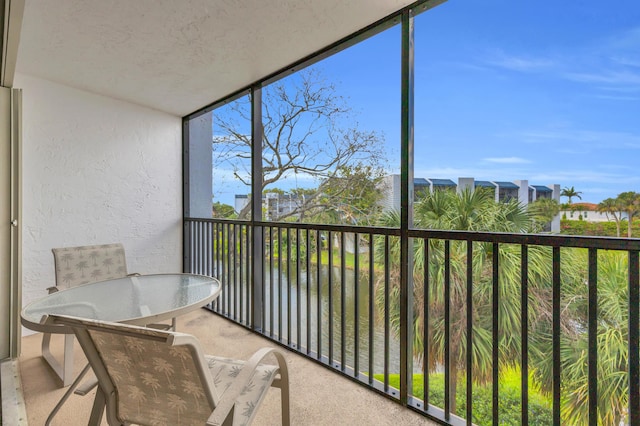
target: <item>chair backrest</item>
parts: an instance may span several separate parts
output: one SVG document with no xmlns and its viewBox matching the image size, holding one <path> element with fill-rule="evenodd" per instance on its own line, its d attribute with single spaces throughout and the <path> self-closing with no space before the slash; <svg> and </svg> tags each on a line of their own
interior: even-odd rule
<svg viewBox="0 0 640 426">
<path fill-rule="evenodd" d="M 106 398 L 106 408 L 109 424 L 205 424 L 219 398 L 214 389 L 212 377 L 198 341 L 191 335 L 107 322 L 64 316 L 51 316 L 46 320 L 72 328 L 98 380 L 99 385 Z"/>
<path fill-rule="evenodd" d="M 124 248 L 121 243 L 112 244 L 57 248 L 52 249 L 55 267 L 56 286 L 66 288 L 88 283 L 110 279 L 120 278 L 127 275 L 127 268 Z"/>
</svg>

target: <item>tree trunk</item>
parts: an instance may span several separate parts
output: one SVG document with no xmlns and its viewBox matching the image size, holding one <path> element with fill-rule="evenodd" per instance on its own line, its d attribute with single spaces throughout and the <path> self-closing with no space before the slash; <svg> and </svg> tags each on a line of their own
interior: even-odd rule
<svg viewBox="0 0 640 426">
<path fill-rule="evenodd" d="M 453 362 L 451 363 L 450 374 L 449 378 L 450 382 L 450 390 L 449 397 L 450 407 L 450 411 L 452 414 L 456 414 L 457 407 L 456 400 L 457 385 L 458 373 L 458 369 Z"/>
</svg>

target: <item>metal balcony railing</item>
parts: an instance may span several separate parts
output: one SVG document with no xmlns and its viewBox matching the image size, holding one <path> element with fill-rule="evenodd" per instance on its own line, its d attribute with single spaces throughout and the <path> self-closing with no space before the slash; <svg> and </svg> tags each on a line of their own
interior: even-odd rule
<svg viewBox="0 0 640 426">
<path fill-rule="evenodd" d="M 223 293 L 209 309 L 444 424 L 472 424 L 478 406 L 476 393 L 482 388 L 489 392 L 490 418 L 477 423 L 503 424 L 501 374 L 505 368 L 516 366 L 520 379 L 517 409 L 518 424 L 529 424 L 533 419 L 531 400 L 533 391 L 547 396 L 550 422 L 560 424 L 574 413 L 569 406 L 585 405 L 584 421 L 593 425 L 613 420 L 627 424 L 640 424 L 640 366 L 639 343 L 640 318 L 639 263 L 640 240 L 632 239 L 423 230 L 410 230 L 404 237 L 399 229 L 200 219 L 185 218 L 184 271 L 215 276 L 223 282 Z M 611 329 L 624 340 L 625 353 L 613 354 L 617 370 L 612 373 L 627 391 L 615 403 L 605 371 L 606 333 Z M 611 297 L 618 298 L 619 312 L 598 311 Z M 607 292 L 604 286 L 623 280 L 619 293 Z M 531 374 L 535 374 L 539 384 L 531 388 Z M 613 276 L 622 264 L 625 273 Z M 616 271 L 606 265 L 618 262 Z"/>
</svg>

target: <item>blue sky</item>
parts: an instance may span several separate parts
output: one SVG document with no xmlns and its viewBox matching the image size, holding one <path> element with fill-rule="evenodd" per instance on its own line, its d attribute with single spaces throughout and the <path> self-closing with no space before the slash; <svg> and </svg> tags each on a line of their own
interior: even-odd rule
<svg viewBox="0 0 640 426">
<path fill-rule="evenodd" d="M 557 185 L 573 188 L 582 193 L 582 200 L 596 203 L 625 191 L 640 191 L 640 2 L 628 0 L 595 1 L 589 0 L 526 2 L 506 0 L 463 1 L 451 0 L 415 17 L 415 177 L 457 179 L 463 177 L 499 181 L 528 180 L 530 185 Z M 375 131 L 383 135 L 389 173 L 400 173 L 400 27 L 396 26 L 314 65 L 338 90 L 353 110 L 350 120 L 363 130 Z M 249 192 L 232 175 L 230 170 L 218 165 L 214 169 L 214 200 L 232 204 L 234 195 Z M 285 190 L 295 187 L 316 187 L 318 183 L 299 176 L 295 179 L 279 181 L 277 186 Z"/>
<path fill-rule="evenodd" d="M 528 179 L 530 184 L 572 186 L 582 193 L 583 201 L 596 202 L 624 191 L 640 191 L 640 3 L 629 1 L 602 1 L 518 2 L 504 0 L 474 1 L 451 0 L 418 16 L 415 21 L 415 176 L 444 178 L 473 177 L 484 180 L 504 180 Z M 382 132 L 385 136 L 392 171 L 399 171 L 399 80 L 400 30 L 393 28 L 316 65 L 334 81 L 355 111 L 360 128 Z"/>
</svg>

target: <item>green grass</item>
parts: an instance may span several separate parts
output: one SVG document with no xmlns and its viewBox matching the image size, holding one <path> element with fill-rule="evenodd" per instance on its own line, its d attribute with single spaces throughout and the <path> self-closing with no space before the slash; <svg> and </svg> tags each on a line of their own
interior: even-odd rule
<svg viewBox="0 0 640 426">
<path fill-rule="evenodd" d="M 521 425 L 521 406 L 520 373 L 518 369 L 505 369 L 502 373 L 499 386 L 499 424 L 504 425 Z M 539 388 L 530 376 L 529 381 L 529 425 L 536 426 L 552 424 L 552 409 L 551 400 L 540 392 Z M 485 385 L 473 385 L 473 423 L 482 426 L 492 424 L 492 388 L 490 384 Z M 440 373 L 429 374 L 429 403 L 435 406 L 444 407 L 444 374 Z M 464 417 L 466 412 L 466 383 L 463 378 L 458 384 L 456 399 L 458 416 Z M 424 395 L 423 380 L 423 374 L 413 374 L 413 397 L 422 400 Z M 400 380 L 399 374 L 389 375 L 389 385 L 398 389 Z M 376 380 L 384 381 L 383 375 L 375 375 Z"/>
</svg>

